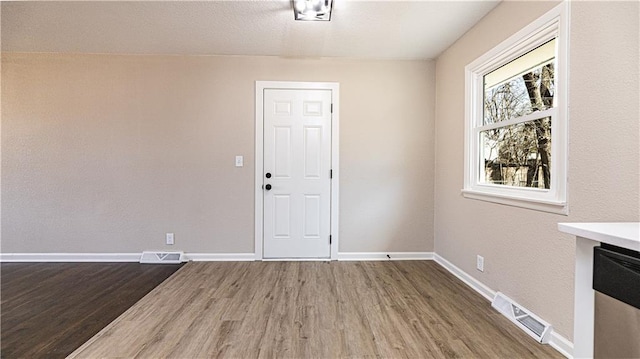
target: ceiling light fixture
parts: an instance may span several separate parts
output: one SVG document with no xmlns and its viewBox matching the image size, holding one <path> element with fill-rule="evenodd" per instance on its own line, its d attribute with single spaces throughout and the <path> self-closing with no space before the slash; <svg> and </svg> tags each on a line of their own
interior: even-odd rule
<svg viewBox="0 0 640 359">
<path fill-rule="evenodd" d="M 330 21 L 333 3 L 333 0 L 292 0 L 295 16 L 295 20 L 306 21 Z"/>
</svg>

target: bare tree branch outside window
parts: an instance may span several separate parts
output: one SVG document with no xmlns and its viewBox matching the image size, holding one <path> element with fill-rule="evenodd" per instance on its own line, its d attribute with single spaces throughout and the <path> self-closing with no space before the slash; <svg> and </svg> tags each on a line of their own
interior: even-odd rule
<svg viewBox="0 0 640 359">
<path fill-rule="evenodd" d="M 485 175 L 484 182 L 493 184 L 520 187 L 528 187 L 549 189 L 551 176 L 551 117 L 547 116 L 516 124 L 499 127 L 481 132 L 481 144 L 484 157 Z M 485 90 L 484 107 L 484 125 L 493 124 L 549 109 L 554 106 L 554 63 L 552 61 L 540 65 L 524 73 Z"/>
</svg>

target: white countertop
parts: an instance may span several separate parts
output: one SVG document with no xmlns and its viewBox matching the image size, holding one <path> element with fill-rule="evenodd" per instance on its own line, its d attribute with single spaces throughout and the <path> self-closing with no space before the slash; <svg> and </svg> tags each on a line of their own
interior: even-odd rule
<svg viewBox="0 0 640 359">
<path fill-rule="evenodd" d="M 640 222 L 603 222 L 601 223 L 558 223 L 558 229 L 563 232 L 575 235 L 576 236 L 633 250 L 640 251 Z"/>
</svg>

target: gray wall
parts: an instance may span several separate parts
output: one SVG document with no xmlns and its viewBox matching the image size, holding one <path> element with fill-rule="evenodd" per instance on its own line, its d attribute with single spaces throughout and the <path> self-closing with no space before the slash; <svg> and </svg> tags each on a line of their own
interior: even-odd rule
<svg viewBox="0 0 640 359">
<path fill-rule="evenodd" d="M 551 323 L 561 335 L 571 339 L 573 330 L 573 282 L 575 245 L 572 237 L 558 232 L 557 222 L 639 221 L 640 176 L 638 59 L 639 55 L 639 2 L 571 2 L 570 68 L 569 103 L 568 216 L 545 213 L 463 198 L 460 191 L 463 187 L 464 81 L 464 67 L 481 55 L 553 7 L 555 2 L 503 2 L 438 58 L 436 74 L 436 137 L 435 242 L 436 252 L 494 290 L 503 292 Z M 485 257 L 485 270 L 482 274 L 475 269 L 477 254 Z"/>
<path fill-rule="evenodd" d="M 340 252 L 400 251 L 433 251 L 434 90 L 435 62 L 427 61 L 300 60 L 269 57 L 136 56 L 3 53 L 2 58 L 2 252 L 134 252 L 164 248 L 164 232 L 175 232 L 177 250 L 205 253 L 252 253 L 254 249 L 253 217 L 254 145 L 254 84 L 256 80 L 327 81 L 340 82 L 340 172 Z M 245 155 L 245 167 L 234 168 L 234 155 Z"/>
</svg>

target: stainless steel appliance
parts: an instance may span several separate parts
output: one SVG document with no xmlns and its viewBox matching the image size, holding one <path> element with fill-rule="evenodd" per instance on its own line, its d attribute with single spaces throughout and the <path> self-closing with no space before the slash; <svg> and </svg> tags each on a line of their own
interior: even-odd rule
<svg viewBox="0 0 640 359">
<path fill-rule="evenodd" d="M 594 249 L 593 289 L 596 291 L 595 308 L 594 358 L 633 358 L 640 359 L 640 252 L 630 250 L 605 244 Z"/>
</svg>

